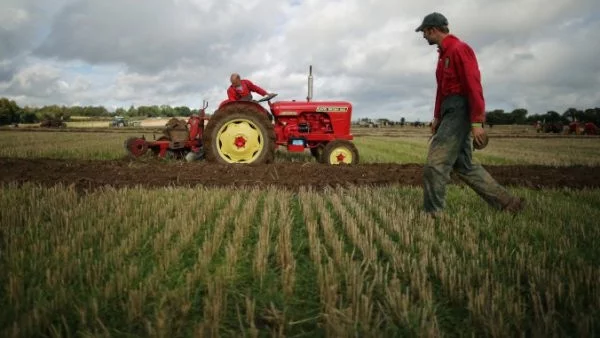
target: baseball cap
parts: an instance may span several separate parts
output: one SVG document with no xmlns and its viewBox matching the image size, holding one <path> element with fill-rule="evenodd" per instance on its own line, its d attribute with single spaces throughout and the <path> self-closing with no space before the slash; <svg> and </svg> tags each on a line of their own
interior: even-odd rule
<svg viewBox="0 0 600 338">
<path fill-rule="evenodd" d="M 417 32 L 421 31 L 426 27 L 437 27 L 446 26 L 448 25 L 448 21 L 446 17 L 440 13 L 436 12 L 433 12 L 424 17 L 422 24 L 414 31 Z"/>
</svg>

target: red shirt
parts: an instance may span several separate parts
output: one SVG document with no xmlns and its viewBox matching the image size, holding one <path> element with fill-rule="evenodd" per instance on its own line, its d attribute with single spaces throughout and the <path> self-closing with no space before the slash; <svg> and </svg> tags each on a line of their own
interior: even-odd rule
<svg viewBox="0 0 600 338">
<path fill-rule="evenodd" d="M 250 81 L 242 78 L 240 88 L 237 88 L 232 85 L 228 88 L 227 92 L 229 100 L 237 101 L 251 94 L 251 92 L 255 92 L 263 96 L 269 94 L 265 90 L 254 84 Z"/>
<path fill-rule="evenodd" d="M 441 118 L 440 106 L 446 96 L 458 94 L 467 98 L 470 109 L 470 119 L 472 123 L 479 122 L 485 122 L 485 104 L 481 82 L 481 78 L 477 60 L 474 52 L 470 46 L 450 33 L 442 42 L 439 52 L 439 58 L 436 73 L 437 85 L 437 89 L 434 113 L 434 118 Z"/>
</svg>

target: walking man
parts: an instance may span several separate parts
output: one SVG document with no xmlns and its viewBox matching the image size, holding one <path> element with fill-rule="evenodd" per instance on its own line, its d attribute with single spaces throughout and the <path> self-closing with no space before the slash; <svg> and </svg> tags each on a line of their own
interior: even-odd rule
<svg viewBox="0 0 600 338">
<path fill-rule="evenodd" d="M 472 145 L 483 149 L 487 144 L 487 136 L 483 128 L 485 120 L 485 106 L 480 74 L 477 59 L 471 47 L 449 32 L 447 19 L 442 14 L 436 12 L 426 15 L 421 25 L 414 31 L 421 32 L 430 45 L 437 45 L 439 56 L 436 73 L 437 87 L 433 120 L 431 126 L 433 136 L 431 140 L 424 172 L 424 211 L 434 217 L 441 213 L 445 206 L 446 187 L 450 180 L 450 174 L 453 169 L 458 173 L 459 177 L 490 205 L 500 211 L 519 212 L 524 206 L 523 199 L 513 196 L 503 187 L 480 165 L 472 162 Z"/>
</svg>

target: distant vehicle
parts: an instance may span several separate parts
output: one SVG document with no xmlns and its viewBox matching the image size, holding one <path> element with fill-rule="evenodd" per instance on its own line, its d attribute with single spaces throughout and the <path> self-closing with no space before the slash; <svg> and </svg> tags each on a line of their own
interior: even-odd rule
<svg viewBox="0 0 600 338">
<path fill-rule="evenodd" d="M 380 126 L 380 125 L 377 120 L 373 120 L 369 118 L 363 118 L 358 121 L 358 126 L 362 127 L 373 128 L 379 128 Z"/>
<path fill-rule="evenodd" d="M 61 118 L 46 116 L 40 123 L 40 127 L 45 128 L 64 128 L 66 127 L 66 123 Z"/>
<path fill-rule="evenodd" d="M 129 120 L 124 117 L 120 116 L 115 116 L 108 126 L 113 127 L 123 127 L 136 126 L 140 126 L 141 122 L 139 121 L 133 121 Z"/>
<path fill-rule="evenodd" d="M 551 123 L 544 123 L 543 126 L 543 131 L 546 133 L 555 133 L 557 134 L 563 132 L 563 130 L 565 126 L 562 122 L 553 122 Z M 566 126 L 567 128 L 569 127 L 567 126 Z"/>
</svg>

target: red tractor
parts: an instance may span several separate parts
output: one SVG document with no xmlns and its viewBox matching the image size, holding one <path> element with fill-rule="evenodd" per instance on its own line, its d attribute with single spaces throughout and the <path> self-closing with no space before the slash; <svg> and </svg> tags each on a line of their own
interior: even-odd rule
<svg viewBox="0 0 600 338">
<path fill-rule="evenodd" d="M 580 122 L 571 122 L 569 125 L 569 129 L 568 133 L 570 134 L 585 135 L 594 135 L 598 134 L 598 127 L 592 122 L 586 122 L 588 123 Z"/>
<path fill-rule="evenodd" d="M 188 123 L 190 127 L 186 138 L 177 148 L 184 152 L 195 152 L 201 149 L 208 162 L 227 163 L 269 163 L 273 161 L 275 149 L 280 146 L 285 146 L 289 152 L 304 152 L 307 148 L 319 162 L 327 164 L 357 164 L 359 160 L 358 150 L 352 142 L 351 126 L 352 104 L 345 101 L 312 101 L 313 81 L 311 65 L 308 80 L 308 95 L 306 101 L 271 101 L 277 94 L 270 95 L 256 101 L 222 101 L 214 114 L 204 128 L 204 108 L 198 117 L 191 117 Z M 143 139 L 130 139 L 125 146 L 134 157 L 142 155 L 149 147 L 160 156 L 173 149 L 173 140 L 165 136 L 164 140 L 149 142 Z M 261 106 L 261 102 L 268 102 L 268 110 Z M 201 120 L 196 129 L 193 118 Z M 190 153 L 183 155 L 189 159 Z"/>
</svg>

